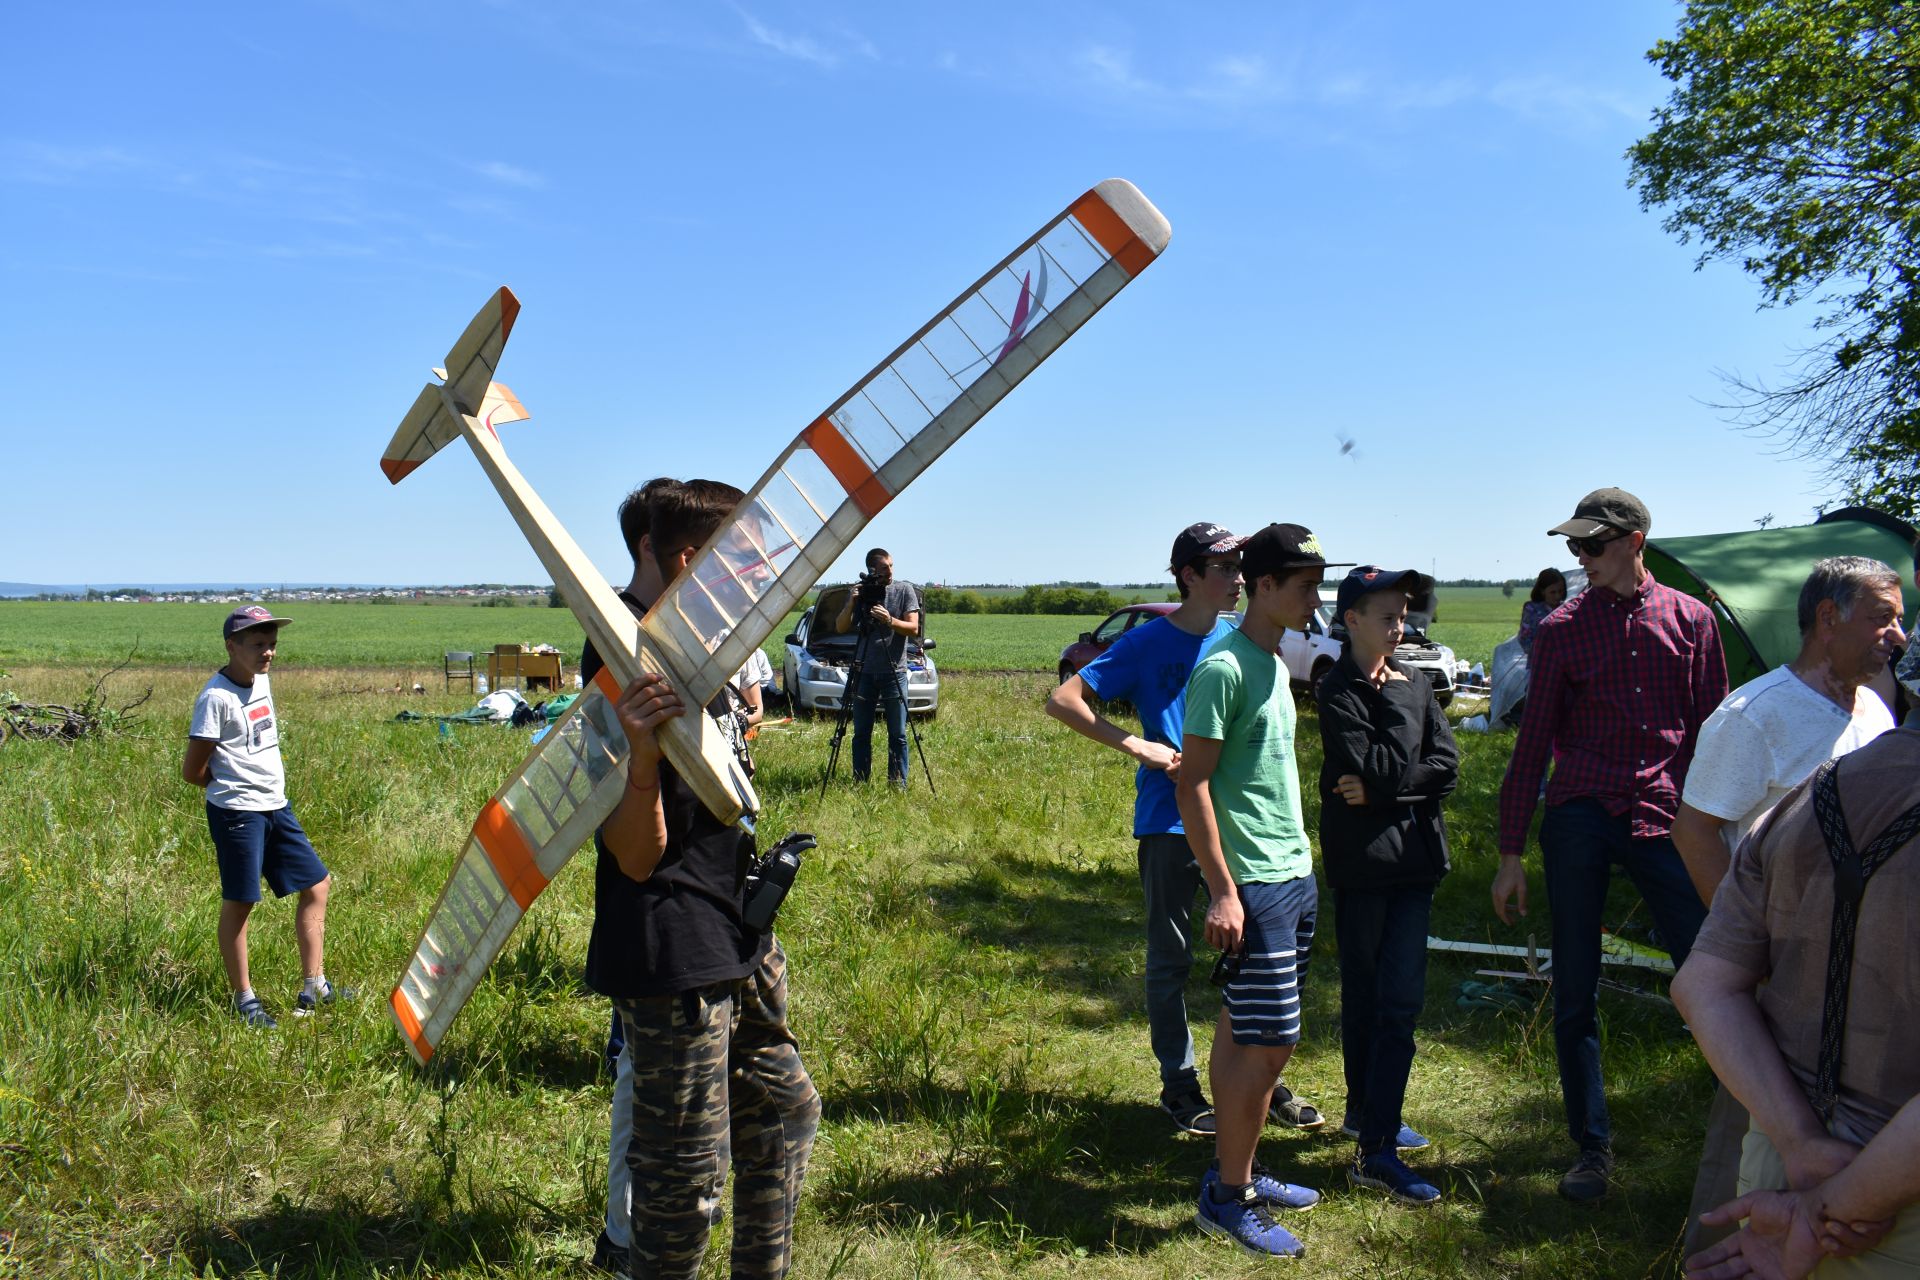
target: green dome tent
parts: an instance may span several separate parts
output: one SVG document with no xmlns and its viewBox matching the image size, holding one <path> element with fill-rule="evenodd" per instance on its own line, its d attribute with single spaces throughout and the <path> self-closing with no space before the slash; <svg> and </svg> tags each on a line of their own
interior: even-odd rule
<svg viewBox="0 0 1920 1280">
<path fill-rule="evenodd" d="M 1896 518 L 1868 508 L 1854 507 L 1831 512 L 1809 525 L 1650 540 L 1645 547 L 1645 566 L 1657 581 L 1707 602 L 1717 618 L 1731 687 L 1736 687 L 1792 659 L 1800 649 L 1796 600 L 1814 562 L 1832 556 L 1859 555 L 1887 562 L 1909 584 L 1916 529 Z"/>
</svg>

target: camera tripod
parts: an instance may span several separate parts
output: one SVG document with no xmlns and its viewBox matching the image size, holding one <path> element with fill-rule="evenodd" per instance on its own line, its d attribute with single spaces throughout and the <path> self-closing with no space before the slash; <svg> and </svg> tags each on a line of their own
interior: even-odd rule
<svg viewBox="0 0 1920 1280">
<path fill-rule="evenodd" d="M 836 717 L 826 768 L 823 775 L 820 795 L 824 797 L 828 785 L 834 776 L 862 676 L 863 664 L 858 655 L 861 647 L 857 642 L 855 658 L 849 664 L 845 689 Z M 919 731 L 910 714 L 904 714 L 913 746 L 918 755 L 931 795 L 937 795 Z M 897 669 L 892 673 L 899 685 L 899 692 L 904 713 L 907 707 L 907 676 L 904 669 Z M 864 617 L 859 624 L 858 636 L 862 642 L 869 638 L 872 622 Z M 902 783 L 903 788 L 911 779 L 911 756 Z"/>
</svg>

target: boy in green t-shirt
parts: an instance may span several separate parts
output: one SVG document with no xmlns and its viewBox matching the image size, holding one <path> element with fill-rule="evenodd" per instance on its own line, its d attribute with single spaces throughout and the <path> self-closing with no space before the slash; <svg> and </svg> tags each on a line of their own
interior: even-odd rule
<svg viewBox="0 0 1920 1280">
<path fill-rule="evenodd" d="M 1253 1159 L 1275 1085 L 1301 1033 L 1299 989 L 1308 960 L 1318 908 L 1293 747 L 1295 717 L 1289 679 L 1276 653 L 1284 629 L 1304 629 L 1316 606 L 1326 560 L 1312 532 L 1297 524 L 1271 524 L 1242 547 L 1242 574 L 1248 592 L 1244 619 L 1194 669 L 1187 686 L 1181 772 L 1175 792 L 1187 835 L 1211 895 L 1204 934 L 1238 964 L 1227 985 L 1213 1043 L 1210 1077 L 1216 1112 L 1216 1161 L 1202 1181 L 1195 1221 L 1208 1234 L 1223 1235 L 1254 1256 L 1303 1256 L 1303 1244 L 1269 1216 L 1272 1207 L 1307 1207 L 1319 1197 L 1273 1178 Z"/>
</svg>

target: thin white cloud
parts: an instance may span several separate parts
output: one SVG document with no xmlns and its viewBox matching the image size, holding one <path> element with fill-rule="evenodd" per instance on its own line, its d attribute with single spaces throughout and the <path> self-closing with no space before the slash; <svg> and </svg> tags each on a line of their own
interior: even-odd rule
<svg viewBox="0 0 1920 1280">
<path fill-rule="evenodd" d="M 1091 45 L 1081 50 L 1074 60 L 1095 82 L 1111 89 L 1133 96 L 1162 97 L 1168 92 L 1160 85 L 1135 73 L 1130 51 L 1106 45 Z"/>
<path fill-rule="evenodd" d="M 529 189 L 542 189 L 548 184 L 546 178 L 539 173 L 500 161 L 491 161 L 486 163 L 472 166 L 475 172 L 487 178 L 505 185 Z"/>
<path fill-rule="evenodd" d="M 790 35 L 771 28 L 743 9 L 736 9 L 746 26 L 749 36 L 758 44 L 786 57 L 810 63 L 825 69 L 833 69 L 839 65 L 840 57 L 810 37 Z"/>
<path fill-rule="evenodd" d="M 1585 85 L 1549 75 L 1510 77 L 1491 82 L 1460 76 L 1421 80 L 1363 71 L 1322 70 L 1310 78 L 1279 71 L 1261 53 L 1243 52 L 1215 58 L 1189 79 L 1163 78 L 1137 65 L 1131 49 L 1105 43 L 1084 46 L 1072 58 L 1084 81 L 1109 95 L 1193 122 L 1233 126 L 1249 123 L 1251 110 L 1286 105 L 1301 113 L 1322 110 L 1392 116 L 1456 109 L 1487 108 L 1548 128 L 1592 129 L 1619 122 L 1643 122 L 1651 106 L 1625 92 Z"/>
<path fill-rule="evenodd" d="M 72 145 L 23 140 L 10 140 L 0 144 L 0 177 L 14 181 L 56 185 L 83 181 L 134 178 L 179 186 L 195 181 L 195 172 L 155 157 L 111 145 Z"/>
<path fill-rule="evenodd" d="M 1639 125 L 1647 122 L 1653 103 L 1636 99 L 1628 94 L 1576 84 L 1549 76 L 1537 76 L 1521 79 L 1506 79 L 1490 87 L 1486 95 L 1488 101 L 1504 109 L 1529 118 L 1566 120 L 1589 125 L 1623 121 Z"/>
</svg>

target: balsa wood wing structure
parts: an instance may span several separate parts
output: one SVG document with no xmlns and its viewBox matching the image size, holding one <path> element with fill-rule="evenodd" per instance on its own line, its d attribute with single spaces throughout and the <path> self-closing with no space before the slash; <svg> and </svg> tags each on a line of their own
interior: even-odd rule
<svg viewBox="0 0 1920 1280">
<path fill-rule="evenodd" d="M 504 287 L 481 310 L 449 356 L 442 382 L 423 389 L 381 462 L 395 483 L 455 436 L 464 436 L 608 665 L 481 813 L 389 1004 L 415 1060 L 426 1062 L 525 910 L 617 804 L 625 776 L 626 741 L 611 708 L 620 689 L 644 670 L 665 673 L 691 707 L 705 706 L 879 511 L 1160 254 L 1170 239 L 1170 225 L 1132 184 L 1117 179 L 1099 183 L 1025 240 L 804 428 L 638 624 L 506 457 L 493 426 L 528 416 L 518 400 L 492 378 L 519 305 Z M 750 824 L 758 801 L 716 726 L 703 714 L 670 720 L 665 752 L 717 817 Z"/>
</svg>

